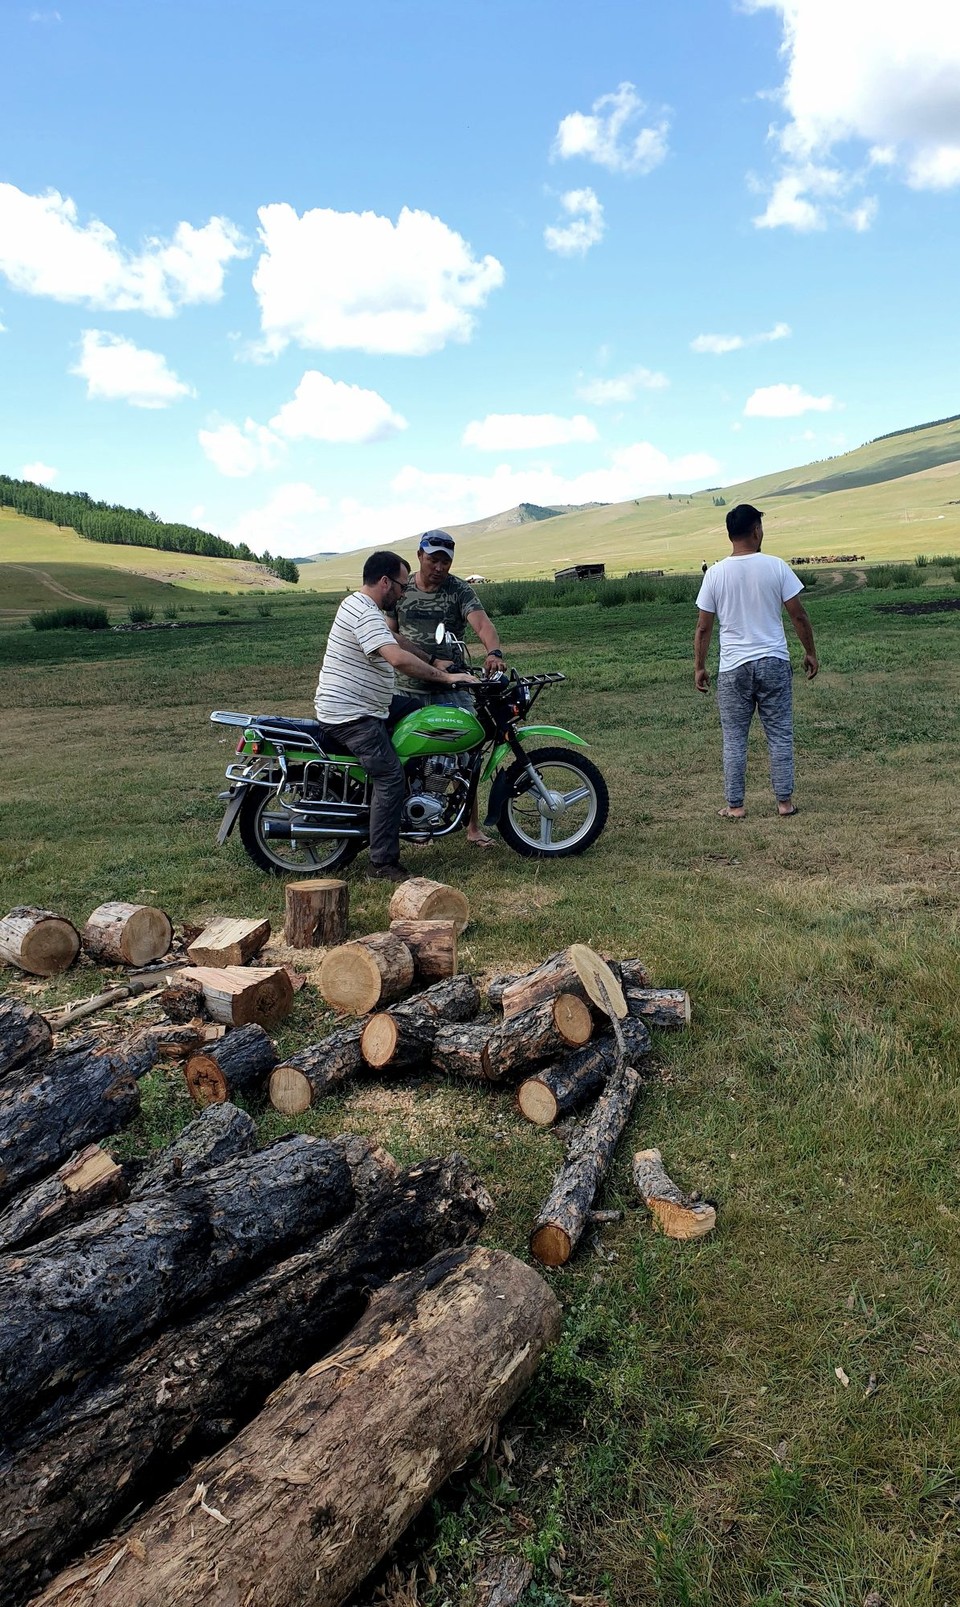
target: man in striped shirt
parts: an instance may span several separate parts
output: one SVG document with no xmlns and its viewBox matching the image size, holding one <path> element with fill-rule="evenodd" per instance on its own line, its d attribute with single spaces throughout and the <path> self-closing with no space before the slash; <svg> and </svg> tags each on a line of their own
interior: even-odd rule
<svg viewBox="0 0 960 1607">
<path fill-rule="evenodd" d="M 404 772 L 387 730 L 396 669 L 444 688 L 477 684 L 474 677 L 461 673 L 451 674 L 430 663 L 428 654 L 392 632 L 384 615 L 393 613 L 409 578 L 410 566 L 395 552 L 374 552 L 364 563 L 361 588 L 341 602 L 332 625 L 319 677 L 315 703 L 317 718 L 323 725 L 336 728 L 337 735 L 362 764 L 372 786 L 369 845 L 371 878 L 400 882 L 409 874 L 399 861 L 400 819 L 405 790 Z"/>
</svg>

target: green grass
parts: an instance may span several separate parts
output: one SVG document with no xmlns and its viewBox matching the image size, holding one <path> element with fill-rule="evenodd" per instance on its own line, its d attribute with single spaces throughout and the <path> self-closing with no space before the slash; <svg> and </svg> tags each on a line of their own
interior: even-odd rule
<svg viewBox="0 0 960 1607">
<path fill-rule="evenodd" d="M 587 736 L 612 789 L 610 826 L 589 856 L 547 867 L 471 850 L 462 838 L 408 854 L 412 869 L 462 885 L 475 915 L 460 944 L 463 969 L 516 969 L 575 939 L 644 958 L 657 982 L 691 991 L 692 1030 L 657 1038 L 655 1066 L 602 1200 L 626 1214 L 550 1280 L 565 1307 L 564 1337 L 504 1430 L 509 1443 L 467 1463 L 396 1554 L 405 1574 L 417 1563 L 421 1607 L 467 1601 L 474 1563 L 499 1547 L 527 1553 L 537 1570 L 522 1607 L 566 1607 L 573 1597 L 617 1607 L 860 1607 L 873 1589 L 889 1607 L 952 1607 L 960 1598 L 960 1373 L 958 1367 L 960 996 L 958 984 L 960 616 L 879 614 L 886 593 L 821 582 L 808 600 L 824 669 L 816 682 L 796 684 L 799 816 L 775 818 L 759 738 L 752 749 L 745 822 L 720 822 L 720 744 L 714 703 L 692 689 L 692 607 L 655 604 L 528 609 L 502 623 L 510 660 L 527 668 L 562 668 L 569 677 L 536 711 Z M 309 711 L 330 606 L 302 596 L 272 618 L 137 635 L 0 631 L 0 691 L 5 738 L 0 899 L 61 909 L 79 923 L 105 898 L 150 899 L 184 922 L 218 914 L 282 916 L 283 887 L 248 865 L 236 841 L 216 850 L 217 791 L 233 741 L 206 721 L 211 707 Z M 478 1166 L 497 1203 L 486 1239 L 519 1254 L 563 1152 L 561 1137 L 523 1124 L 508 1092 L 423 1082 L 357 1085 L 299 1120 L 304 1130 L 372 1132 L 403 1161 L 458 1146 Z M 692 1247 L 655 1238 L 628 1180 L 632 1149 L 660 1146 L 673 1177 L 719 1201 L 717 1233 Z M 128 1141 L 139 1150 L 163 1142 L 189 1115 L 176 1074 L 161 1070 L 147 1079 L 145 1112 Z M 386 925 L 389 890 L 351 873 L 351 924 L 357 934 Z M 331 1023 L 312 988 L 303 989 L 280 1039 L 283 1050 L 316 1038 Z M 956 596 L 950 573 L 928 565 L 895 593 L 897 602 Z M 83 969 L 34 994 L 43 1004 L 94 991 L 99 975 Z"/>
</svg>

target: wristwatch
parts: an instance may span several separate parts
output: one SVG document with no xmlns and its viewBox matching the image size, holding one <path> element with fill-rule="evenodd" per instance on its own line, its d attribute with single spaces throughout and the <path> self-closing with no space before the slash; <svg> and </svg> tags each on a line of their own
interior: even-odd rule
<svg viewBox="0 0 960 1607">
<path fill-rule="evenodd" d="M 488 656 L 493 656 L 503 661 L 503 653 L 500 648 L 490 650 Z"/>
</svg>

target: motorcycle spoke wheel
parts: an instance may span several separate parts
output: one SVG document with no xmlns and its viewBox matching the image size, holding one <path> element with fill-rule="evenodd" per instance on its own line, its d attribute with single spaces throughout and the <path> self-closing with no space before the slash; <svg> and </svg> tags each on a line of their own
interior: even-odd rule
<svg viewBox="0 0 960 1607">
<path fill-rule="evenodd" d="M 299 789 L 291 788 L 279 795 L 260 788 L 248 795 L 238 820 L 239 835 L 249 857 L 261 868 L 273 874 L 305 876 L 329 874 L 345 866 L 352 861 L 363 846 L 363 840 L 332 835 L 299 841 L 265 836 L 265 823 L 272 819 L 286 820 L 290 817 L 282 803 L 293 803 L 299 799 Z"/>
<path fill-rule="evenodd" d="M 500 833 L 509 846 L 526 857 L 564 857 L 581 853 L 595 841 L 605 827 L 609 806 L 608 792 L 602 774 L 592 762 L 567 749 L 545 749 L 531 752 L 527 759 L 550 796 L 546 800 L 534 785 L 524 764 L 517 762 L 510 772 L 512 786 L 499 823 Z"/>
</svg>

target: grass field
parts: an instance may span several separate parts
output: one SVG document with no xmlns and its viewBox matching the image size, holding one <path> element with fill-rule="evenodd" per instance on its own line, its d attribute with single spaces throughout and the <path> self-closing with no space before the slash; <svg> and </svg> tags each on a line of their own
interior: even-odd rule
<svg viewBox="0 0 960 1607">
<path fill-rule="evenodd" d="M 960 614 L 881 614 L 878 604 L 954 597 L 955 582 L 919 574 L 929 585 L 894 592 L 818 581 L 808 599 L 824 669 L 816 683 L 796 685 L 799 816 L 775 818 L 760 742 L 752 751 L 745 823 L 720 822 L 720 737 L 714 704 L 693 691 L 689 604 L 537 610 L 502 622 L 511 660 L 526 668 L 562 668 L 570 678 L 537 711 L 584 734 L 611 785 L 607 832 L 584 859 L 543 866 L 453 843 L 409 852 L 410 867 L 463 886 L 475 913 L 460 950 L 464 970 L 517 969 L 575 939 L 645 959 L 657 983 L 691 991 L 692 1030 L 657 1038 L 656 1063 L 602 1202 L 626 1213 L 551 1281 L 565 1308 L 564 1337 L 505 1430 L 509 1444 L 462 1470 L 399 1548 L 392 1601 L 428 1607 L 468 1603 L 477 1565 L 497 1549 L 525 1551 L 537 1568 L 522 1607 L 865 1607 L 953 1607 L 960 1598 L 960 1161 L 960 994 L 958 990 Z M 301 596 L 277 622 L 135 636 L 0 631 L 0 693 L 6 743 L 0 900 L 58 908 L 79 922 L 105 898 L 146 899 L 193 923 L 215 913 L 281 917 L 283 886 L 252 869 L 235 841 L 216 850 L 217 793 L 232 744 L 206 722 L 212 707 L 308 712 L 330 607 Z M 476 1164 L 497 1201 L 487 1240 L 524 1255 L 527 1232 L 562 1155 L 561 1137 L 525 1125 L 506 1094 L 423 1081 L 358 1086 L 301 1119 L 305 1130 L 373 1132 L 403 1161 L 458 1146 Z M 720 1202 L 716 1235 L 688 1248 L 655 1237 L 630 1188 L 629 1155 L 655 1143 L 674 1178 Z M 133 1145 L 157 1146 L 188 1114 L 174 1075 L 153 1073 Z M 383 927 L 389 891 L 351 871 L 351 918 L 357 933 Z M 306 987 L 280 1042 L 285 1050 L 318 1037 L 330 1022 Z M 99 975 L 86 969 L 27 996 L 44 1003 L 94 991 Z"/>
</svg>

